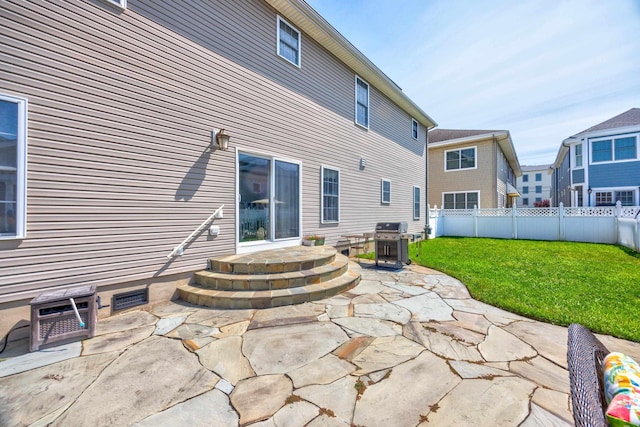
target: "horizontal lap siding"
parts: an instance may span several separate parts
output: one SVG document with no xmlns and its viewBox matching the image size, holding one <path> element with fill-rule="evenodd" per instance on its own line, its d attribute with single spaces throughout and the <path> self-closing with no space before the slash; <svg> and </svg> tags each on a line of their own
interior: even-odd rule
<svg viewBox="0 0 640 427">
<path fill-rule="evenodd" d="M 27 239 L 23 241 L 0 241 L 0 302 L 52 287 L 87 283 L 109 285 L 204 268 L 208 257 L 235 252 L 235 150 L 269 154 L 301 162 L 303 232 L 323 231 L 332 242 L 344 234 L 368 231 L 380 220 L 407 220 L 415 230 L 420 222 L 412 222 L 413 185 L 420 185 L 424 200 L 424 129 L 419 143 L 410 138 L 411 118 L 371 86 L 371 130 L 364 130 L 354 124 L 354 73 L 303 33 L 301 69 L 276 56 L 276 12 L 261 1 L 172 2 L 131 0 L 123 13 L 98 0 L 83 2 L 14 1 L 1 3 L 0 92 L 28 98 L 29 106 Z M 324 164 L 341 169 L 341 224 L 320 225 L 320 166 Z M 226 204 L 224 218 L 214 222 L 222 228 L 219 236 L 213 240 L 203 231 L 180 257 L 172 262 L 165 256 L 221 204 Z M 212 129 L 224 127 L 232 137 L 229 152 L 208 151 Z M 392 204 L 380 206 L 380 177 L 392 180 Z M 367 159 L 366 169 L 359 170 L 359 157 Z"/>
</svg>

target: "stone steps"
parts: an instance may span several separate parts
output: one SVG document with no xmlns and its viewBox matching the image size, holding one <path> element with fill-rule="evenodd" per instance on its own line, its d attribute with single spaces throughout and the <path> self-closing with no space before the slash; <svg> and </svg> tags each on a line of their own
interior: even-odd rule
<svg viewBox="0 0 640 427">
<path fill-rule="evenodd" d="M 297 287 L 319 283 L 336 278 L 347 272 L 349 261 L 344 255 L 338 255 L 332 263 L 304 270 L 265 274 L 235 274 L 223 273 L 216 271 L 201 271 L 194 274 L 194 282 L 201 287 L 218 290 L 232 291 L 251 291 L 274 290 Z"/>
<path fill-rule="evenodd" d="M 178 291 L 181 299 L 189 303 L 216 308 L 234 309 L 267 308 L 296 304 L 327 298 L 356 286 L 360 280 L 360 266 L 356 263 L 350 262 L 347 271 L 339 277 L 319 283 L 282 289 L 253 291 L 219 290 L 205 288 L 195 284 L 179 286 Z"/>
<path fill-rule="evenodd" d="M 234 255 L 210 260 L 211 269 L 194 273 L 194 283 L 178 287 L 179 298 L 190 303 L 216 308 L 235 309 L 258 308 L 266 308 L 303 303 L 333 296 L 358 284 L 360 280 L 360 266 L 337 252 L 335 248 L 329 246 L 309 247 L 300 247 L 270 250 L 250 254 Z"/>
</svg>

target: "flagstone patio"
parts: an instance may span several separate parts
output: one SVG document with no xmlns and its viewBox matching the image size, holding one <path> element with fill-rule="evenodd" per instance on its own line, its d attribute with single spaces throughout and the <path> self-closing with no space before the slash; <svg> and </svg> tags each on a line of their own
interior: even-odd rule
<svg viewBox="0 0 640 427">
<path fill-rule="evenodd" d="M 267 309 L 228 310 L 204 308 L 177 301 L 100 320 L 95 338 L 28 354 L 28 340 L 11 343 L 0 360 L 0 426 L 176 426 L 180 425 L 281 427 L 288 426 L 572 426 L 566 358 L 567 329 L 530 320 L 473 300 L 462 283 L 438 272 L 414 265 L 393 272 L 364 264 L 360 284 L 346 293 L 310 303 Z M 640 344 L 599 336 L 606 346 L 640 359 Z"/>
</svg>

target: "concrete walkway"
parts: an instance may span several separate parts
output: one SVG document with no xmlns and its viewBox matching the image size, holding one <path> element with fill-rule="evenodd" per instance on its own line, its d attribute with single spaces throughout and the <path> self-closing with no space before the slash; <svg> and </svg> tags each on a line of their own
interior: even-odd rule
<svg viewBox="0 0 640 427">
<path fill-rule="evenodd" d="M 572 425 L 566 364 L 566 328 L 536 322 L 473 300 L 459 280 L 416 265 L 393 272 L 364 265 L 361 284 L 344 294 L 312 303 L 261 310 L 220 310 L 197 307 L 177 301 L 157 306 L 149 311 L 135 311 L 100 320 L 96 338 L 27 354 L 28 341 L 12 342 L 0 361 L 0 426 L 229 426 L 246 425 L 270 427 L 319 426 L 561 426 Z M 640 344 L 600 336 L 606 346 L 640 359 Z"/>
</svg>

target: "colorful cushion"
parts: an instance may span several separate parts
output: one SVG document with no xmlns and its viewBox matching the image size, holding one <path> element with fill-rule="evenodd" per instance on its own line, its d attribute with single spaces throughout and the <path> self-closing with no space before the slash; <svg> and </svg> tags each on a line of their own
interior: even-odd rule
<svg viewBox="0 0 640 427">
<path fill-rule="evenodd" d="M 632 359 L 622 353 L 614 352 L 607 355 L 603 362 L 605 397 L 608 403 L 612 400 L 615 395 L 621 392 L 631 391 L 635 390 L 640 394 L 640 366 Z"/>
<path fill-rule="evenodd" d="M 624 392 L 616 395 L 612 400 L 607 409 L 606 416 L 610 426 L 613 427 L 621 427 L 640 426 L 640 396 L 636 393 L 628 393 Z"/>
<path fill-rule="evenodd" d="M 607 420 L 612 427 L 640 426 L 640 366 L 631 358 L 621 353 L 615 352 L 606 356 L 603 362 L 605 395 L 606 399 L 609 404 L 606 413 Z"/>
</svg>

